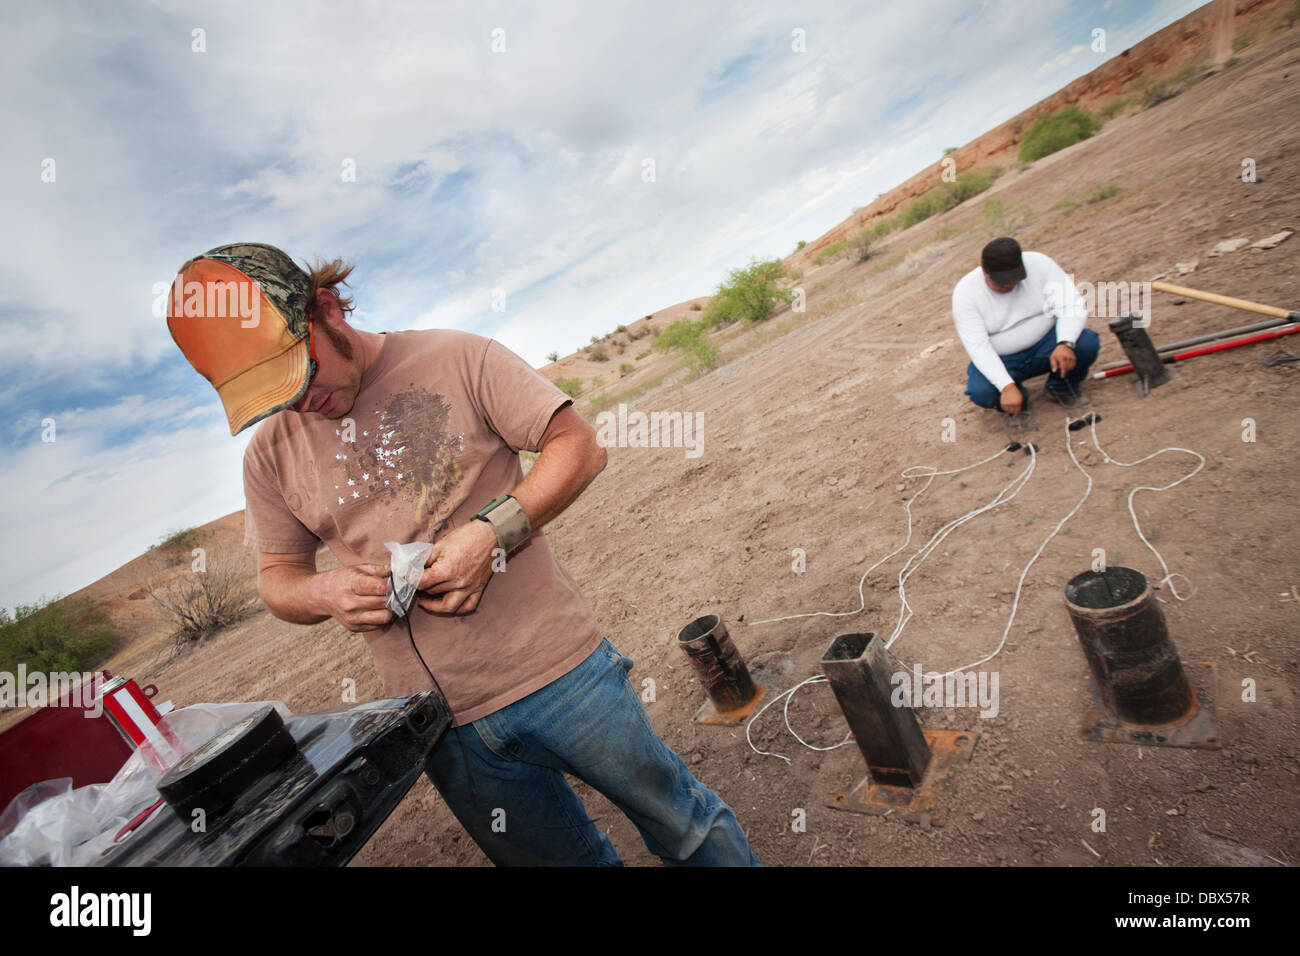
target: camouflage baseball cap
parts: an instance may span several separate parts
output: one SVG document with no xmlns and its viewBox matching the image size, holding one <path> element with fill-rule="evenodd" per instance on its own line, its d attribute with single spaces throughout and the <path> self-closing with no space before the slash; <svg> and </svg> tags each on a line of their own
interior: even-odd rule
<svg viewBox="0 0 1300 956">
<path fill-rule="evenodd" d="M 307 389 L 314 367 L 306 307 L 311 291 L 311 278 L 280 249 L 260 243 L 234 243 L 215 247 L 183 264 L 172 287 L 167 320 L 171 335 L 193 367 L 215 387 L 226 412 L 232 436 L 252 424 L 296 403 Z"/>
</svg>

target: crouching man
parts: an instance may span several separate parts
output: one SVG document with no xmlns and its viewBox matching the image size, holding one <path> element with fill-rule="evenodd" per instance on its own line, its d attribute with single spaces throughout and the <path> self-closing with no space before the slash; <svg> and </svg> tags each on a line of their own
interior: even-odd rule
<svg viewBox="0 0 1300 956">
<path fill-rule="evenodd" d="M 497 865 L 619 865 L 619 857 L 565 779 L 566 772 L 591 784 L 629 816 L 650 850 L 671 864 L 758 865 L 733 811 L 657 737 L 627 676 L 633 664 L 603 635 L 583 594 L 553 554 L 541 528 L 570 504 L 605 466 L 606 452 L 565 394 L 496 341 L 450 329 L 370 333 L 350 326 L 351 297 L 339 293 L 352 268 L 338 260 L 304 272 L 279 248 L 238 242 L 210 250 L 183 265 L 167 324 L 188 361 L 219 391 L 232 435 L 263 419 L 245 452 L 246 543 L 259 550 L 259 593 L 275 617 L 304 625 L 334 619 L 365 639 L 389 697 L 440 689 L 454 714 L 454 726 L 429 758 L 426 772 L 464 828 Z M 434 544 L 408 615 L 398 620 L 388 606 L 390 557 L 384 542 Z M 323 541 L 341 567 L 318 572 L 315 555 Z M 524 478 L 518 451 L 541 453 Z M 221 306 L 233 301 L 255 305 L 252 317 Z"/>
<path fill-rule="evenodd" d="M 1021 382 L 1047 373 L 1044 395 L 1071 409 L 1087 402 L 1081 386 L 1100 349 L 1098 334 L 1086 328 L 1087 314 L 1085 303 L 1064 271 L 1045 253 L 1023 252 L 1014 237 L 1000 237 L 987 244 L 982 251 L 980 266 L 959 279 L 952 295 L 952 309 L 957 332 L 971 360 L 967 370 L 968 382 L 965 394 L 978 406 L 998 409 L 1014 417 L 1028 407 L 1029 395 Z"/>
</svg>

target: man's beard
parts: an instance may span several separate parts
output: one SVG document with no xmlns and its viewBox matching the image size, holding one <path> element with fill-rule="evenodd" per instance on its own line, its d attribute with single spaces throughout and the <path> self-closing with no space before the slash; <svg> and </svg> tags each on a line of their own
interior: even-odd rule
<svg viewBox="0 0 1300 956">
<path fill-rule="evenodd" d="M 335 350 L 346 360 L 351 360 L 353 356 L 353 351 L 349 340 L 340 332 L 327 322 L 320 322 L 321 329 Z"/>
</svg>

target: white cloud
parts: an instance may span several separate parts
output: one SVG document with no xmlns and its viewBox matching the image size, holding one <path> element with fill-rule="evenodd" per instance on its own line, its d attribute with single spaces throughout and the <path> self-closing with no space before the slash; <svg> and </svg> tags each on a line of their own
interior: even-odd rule
<svg viewBox="0 0 1300 956">
<path fill-rule="evenodd" d="M 79 569 L 103 573 L 172 526 L 209 519 L 240 506 L 238 461 L 211 390 L 188 369 L 152 308 L 154 283 L 168 283 L 183 260 L 218 243 L 242 239 L 276 243 L 298 258 L 343 256 L 355 262 L 356 321 L 366 329 L 448 326 L 491 333 L 534 363 L 642 315 L 711 291 L 727 269 L 812 239 L 882 191 L 1090 68 L 1090 29 L 1102 25 L 1116 51 L 1195 6 L 1167 0 L 1116 23 L 1116 9 L 1079 9 L 1063 0 L 1002 0 L 957 7 L 945 0 L 879 5 L 702 4 L 671 0 L 650 7 L 592 2 L 536 5 L 464 3 L 230 4 L 203 7 L 4 5 L 0 28 L 12 40 L 0 65 L 1 199 L 11 226 L 0 239 L 0 419 L 16 427 L 4 473 L 25 495 L 8 506 L 26 563 L 11 565 L 8 586 L 15 597 L 62 579 L 61 591 L 84 583 L 70 570 L 60 579 L 63 532 L 80 534 Z M 30 444 L 31 422 L 76 404 L 56 449 Z M 492 312 L 490 289 L 507 289 L 507 313 Z M 492 28 L 506 29 L 507 52 L 490 52 Z M 807 53 L 791 51 L 790 32 L 806 30 Z M 190 51 L 194 27 L 206 30 L 206 53 Z M 130 429 L 132 418 L 152 421 L 156 439 Z M 40 181 L 45 157 L 58 163 L 55 183 Z M 641 181 L 644 158 L 655 158 L 657 181 Z M 355 161 L 356 182 L 341 177 L 344 161 Z"/>
</svg>

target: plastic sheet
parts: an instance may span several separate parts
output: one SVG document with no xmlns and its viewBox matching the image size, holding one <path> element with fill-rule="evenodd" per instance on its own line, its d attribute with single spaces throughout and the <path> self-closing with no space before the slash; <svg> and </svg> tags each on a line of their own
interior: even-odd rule
<svg viewBox="0 0 1300 956">
<path fill-rule="evenodd" d="M 134 752 L 110 782 L 72 789 L 71 777 L 39 782 L 18 794 L 0 816 L 0 834 L 13 827 L 0 842 L 0 865 L 17 866 L 49 865 L 58 866 L 91 866 L 104 849 L 111 846 L 120 830 L 161 798 L 155 786 L 161 774 L 156 764 L 160 762 L 147 743 Z M 175 710 L 164 717 L 162 723 L 182 744 L 183 753 L 188 753 L 259 708 L 271 704 L 284 718 L 292 714 L 279 700 L 245 703 L 203 703 Z"/>
<path fill-rule="evenodd" d="M 392 555 L 391 564 L 392 577 L 397 586 L 395 590 L 390 587 L 387 606 L 400 617 L 405 616 L 413 599 L 420 579 L 425 569 L 425 563 L 432 551 L 433 545 L 427 542 L 417 542 L 406 544 L 399 544 L 395 542 L 386 542 L 385 546 L 389 549 Z"/>
</svg>

